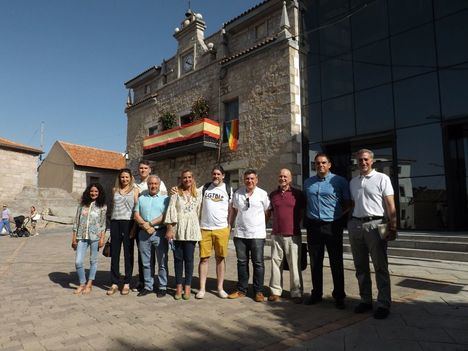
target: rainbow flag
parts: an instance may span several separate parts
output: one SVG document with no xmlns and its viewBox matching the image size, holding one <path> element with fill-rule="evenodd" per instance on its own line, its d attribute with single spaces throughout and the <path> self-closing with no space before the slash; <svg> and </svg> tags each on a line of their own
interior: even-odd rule
<svg viewBox="0 0 468 351">
<path fill-rule="evenodd" d="M 225 123 L 226 132 L 228 139 L 228 143 L 230 150 L 235 151 L 236 151 L 238 146 L 239 132 L 239 121 L 238 119 L 234 119 Z"/>
</svg>

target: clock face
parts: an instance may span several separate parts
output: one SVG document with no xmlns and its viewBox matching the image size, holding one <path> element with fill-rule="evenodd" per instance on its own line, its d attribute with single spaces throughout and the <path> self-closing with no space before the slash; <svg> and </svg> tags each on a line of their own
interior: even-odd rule
<svg viewBox="0 0 468 351">
<path fill-rule="evenodd" d="M 194 61 L 193 54 L 189 54 L 183 57 L 183 68 L 184 72 L 187 72 L 193 69 Z"/>
</svg>

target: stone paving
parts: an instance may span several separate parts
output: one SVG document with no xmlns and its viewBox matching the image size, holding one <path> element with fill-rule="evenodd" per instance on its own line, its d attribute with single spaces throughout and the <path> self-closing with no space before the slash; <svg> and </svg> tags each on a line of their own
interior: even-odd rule
<svg viewBox="0 0 468 351">
<path fill-rule="evenodd" d="M 370 314 L 356 316 L 351 310 L 358 300 L 357 286 L 351 256 L 345 255 L 347 306 L 345 311 L 335 310 L 330 293 L 332 280 L 327 266 L 324 273 L 325 299 L 321 304 L 313 306 L 295 305 L 286 298 L 278 303 L 256 303 L 250 298 L 235 300 L 223 300 L 210 293 L 202 300 L 175 301 L 170 295 L 158 300 L 154 294 L 143 297 L 116 295 L 109 297 L 104 294 L 109 284 L 110 259 L 100 256 L 96 284 L 90 296 L 74 296 L 73 292 L 77 282 L 74 266 L 74 253 L 70 248 L 70 229 L 63 228 L 46 231 L 35 237 L 27 238 L 0 237 L 0 311 L 2 318 L 0 326 L 0 350 L 260 350 L 400 350 L 468 350 L 468 264 L 462 263 L 424 260 L 391 258 L 392 289 L 394 302 L 389 318 L 382 321 L 374 320 Z M 235 253 L 231 245 L 229 255 L 225 289 L 229 292 L 235 288 L 236 274 Z M 211 260 L 208 287 L 215 289 L 214 262 Z M 305 292 L 311 291 L 310 274 L 308 269 L 304 275 Z M 268 284 L 270 263 L 266 249 L 266 284 Z M 199 282 L 195 277 L 193 287 L 195 292 Z M 285 284 L 287 289 L 289 276 L 285 273 Z M 173 275 L 172 258 L 169 273 Z"/>
</svg>

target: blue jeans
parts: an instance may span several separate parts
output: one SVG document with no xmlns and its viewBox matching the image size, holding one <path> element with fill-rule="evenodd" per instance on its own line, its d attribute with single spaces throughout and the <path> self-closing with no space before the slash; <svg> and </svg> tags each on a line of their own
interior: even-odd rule
<svg viewBox="0 0 468 351">
<path fill-rule="evenodd" d="M 249 257 L 251 258 L 253 266 L 253 282 L 254 294 L 263 292 L 264 278 L 264 249 L 265 239 L 247 239 L 234 237 L 234 242 L 236 250 L 237 259 L 238 281 L 237 290 L 246 294 L 248 290 L 249 272 Z"/>
<path fill-rule="evenodd" d="M 0 221 L 0 234 L 4 226 L 7 230 L 10 235 L 11 233 L 11 229 L 9 219 L 2 219 L 2 221 Z"/>
<path fill-rule="evenodd" d="M 80 285 L 84 285 L 86 282 L 86 278 L 84 266 L 84 259 L 86 252 L 90 247 L 90 259 L 89 280 L 95 280 L 96 273 L 97 269 L 97 259 L 99 240 L 93 240 L 95 241 L 87 240 L 78 240 L 75 263 L 76 269 L 79 279 Z"/>
<path fill-rule="evenodd" d="M 183 284 L 186 286 L 191 286 L 194 264 L 194 252 L 196 241 L 185 241 L 173 240 L 174 246 L 174 250 L 173 252 L 174 256 L 175 276 L 177 285 Z M 184 265 L 185 267 L 185 281 L 183 278 Z"/>
<path fill-rule="evenodd" d="M 154 247 L 158 264 L 158 276 L 159 290 L 166 290 L 167 284 L 167 279 L 168 243 L 165 237 L 166 232 L 166 228 L 161 228 L 150 236 L 146 231 L 140 230 L 138 234 L 139 238 L 139 250 L 142 261 L 144 279 L 145 289 L 152 291 L 154 283 L 153 272 L 151 265 L 152 247 Z"/>
</svg>

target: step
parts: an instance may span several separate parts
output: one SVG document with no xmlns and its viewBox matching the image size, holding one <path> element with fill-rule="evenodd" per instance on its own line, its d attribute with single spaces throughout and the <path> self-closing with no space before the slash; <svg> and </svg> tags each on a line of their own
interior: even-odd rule
<svg viewBox="0 0 468 351">
<path fill-rule="evenodd" d="M 404 248 L 388 247 L 387 251 L 389 256 L 406 257 L 418 258 L 439 260 L 454 261 L 464 262 L 468 262 L 468 252 L 457 252 L 451 251 L 431 250 Z M 344 252 L 351 252 L 350 244 L 344 244 Z"/>
<path fill-rule="evenodd" d="M 462 242 L 449 242 L 439 241 L 441 242 L 433 241 L 428 241 L 424 240 L 418 241 L 403 239 L 400 236 L 397 240 L 389 242 L 389 247 L 396 248 L 405 248 L 412 249 L 431 250 L 443 251 L 464 252 L 468 252 L 468 243 Z M 345 237 L 343 240 L 344 244 L 349 244 L 349 238 Z"/>
</svg>

